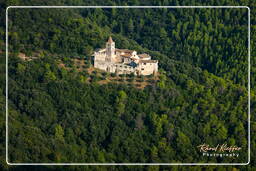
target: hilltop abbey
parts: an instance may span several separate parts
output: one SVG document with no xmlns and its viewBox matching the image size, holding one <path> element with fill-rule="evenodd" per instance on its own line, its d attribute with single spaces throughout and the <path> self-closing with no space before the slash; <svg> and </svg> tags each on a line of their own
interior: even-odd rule
<svg viewBox="0 0 256 171">
<path fill-rule="evenodd" d="M 100 49 L 94 52 L 94 67 L 111 73 L 122 74 L 129 74 L 133 73 L 136 75 L 147 75 L 156 74 L 158 71 L 158 61 L 156 60 L 151 60 L 151 56 L 145 53 L 141 54 L 137 54 L 137 52 L 133 50 L 123 49 L 119 49 L 115 48 L 115 43 L 110 36 L 108 40 L 106 43 L 106 48 L 102 49 Z"/>
</svg>

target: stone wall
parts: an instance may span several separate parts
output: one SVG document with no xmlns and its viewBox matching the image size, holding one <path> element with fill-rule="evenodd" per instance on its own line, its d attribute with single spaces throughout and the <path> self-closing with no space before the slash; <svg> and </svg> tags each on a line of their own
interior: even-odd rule
<svg viewBox="0 0 256 171">
<path fill-rule="evenodd" d="M 104 61 L 99 60 L 95 60 L 94 63 L 94 67 L 102 70 L 107 71 L 107 68 L 111 63 Z"/>
<path fill-rule="evenodd" d="M 115 60 L 108 60 L 105 50 L 104 49 L 100 51 L 94 53 L 94 67 L 105 71 L 107 72 L 121 74 L 128 74 L 133 73 L 136 75 L 149 75 L 154 74 L 158 72 L 158 62 L 155 60 L 150 60 L 152 61 L 146 60 L 140 61 L 137 66 L 129 66 L 128 63 L 129 65 L 132 61 L 130 58 L 126 57 L 121 57 L 121 53 L 117 52 L 117 53 L 115 56 Z M 132 55 L 136 55 L 136 51 L 132 52 L 135 53 Z"/>
<path fill-rule="evenodd" d="M 113 68 L 114 67 L 115 68 L 115 72 L 118 74 L 130 74 L 135 72 L 137 70 L 135 68 L 127 65 L 121 64 L 114 64 Z"/>
<path fill-rule="evenodd" d="M 94 60 L 97 61 L 105 61 L 106 57 L 106 53 L 104 52 L 95 52 L 94 55 Z"/>
<path fill-rule="evenodd" d="M 139 74 L 140 75 L 149 75 L 154 74 L 158 72 L 158 63 L 138 63 L 140 64 L 136 67 L 134 67 L 124 64 L 117 64 L 109 62 L 99 60 L 95 60 L 94 63 L 94 67 L 111 73 L 123 74 L 127 74 L 134 73 L 135 75 Z"/>
<path fill-rule="evenodd" d="M 139 63 L 138 69 L 141 76 L 142 75 L 149 75 L 154 74 L 158 72 L 158 63 Z"/>
</svg>

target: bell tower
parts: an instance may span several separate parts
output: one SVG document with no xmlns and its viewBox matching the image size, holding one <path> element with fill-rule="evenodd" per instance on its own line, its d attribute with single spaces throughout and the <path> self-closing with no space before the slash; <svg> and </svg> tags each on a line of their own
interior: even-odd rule
<svg viewBox="0 0 256 171">
<path fill-rule="evenodd" d="M 106 61 L 112 62 L 114 61 L 115 53 L 115 42 L 113 41 L 111 36 L 110 36 L 106 44 Z"/>
</svg>

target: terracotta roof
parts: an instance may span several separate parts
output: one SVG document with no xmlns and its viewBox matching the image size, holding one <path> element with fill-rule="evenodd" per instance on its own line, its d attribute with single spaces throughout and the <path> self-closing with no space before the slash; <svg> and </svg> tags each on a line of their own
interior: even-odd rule
<svg viewBox="0 0 256 171">
<path fill-rule="evenodd" d="M 131 57 L 131 54 L 129 54 L 125 53 L 127 54 L 122 54 L 119 56 L 127 57 Z"/>
<path fill-rule="evenodd" d="M 108 43 L 113 43 L 112 37 L 110 36 L 108 40 Z"/>
<path fill-rule="evenodd" d="M 159 61 L 157 60 L 140 60 L 139 63 L 157 63 Z"/>
<path fill-rule="evenodd" d="M 137 55 L 141 58 L 149 58 L 151 56 L 145 53 L 142 54 Z"/>
<path fill-rule="evenodd" d="M 138 59 L 133 57 L 133 56 L 129 57 L 133 60 L 140 60 Z"/>
<path fill-rule="evenodd" d="M 121 52 L 130 53 L 134 52 L 134 50 L 124 49 L 114 49 L 117 51 Z"/>
</svg>

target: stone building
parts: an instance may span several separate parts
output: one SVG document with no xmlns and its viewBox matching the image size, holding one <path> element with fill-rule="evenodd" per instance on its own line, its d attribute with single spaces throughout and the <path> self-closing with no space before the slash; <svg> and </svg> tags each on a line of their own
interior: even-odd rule
<svg viewBox="0 0 256 171">
<path fill-rule="evenodd" d="M 122 74 L 129 74 L 133 73 L 136 75 L 147 75 L 156 74 L 158 71 L 158 61 L 156 60 L 151 60 L 151 56 L 145 53 L 141 54 L 137 54 L 136 50 L 120 49 L 115 48 L 115 43 L 110 36 L 108 40 L 106 43 L 106 48 L 97 50 L 94 53 L 94 67 L 111 73 Z"/>
</svg>

